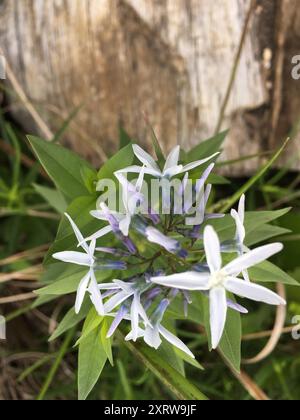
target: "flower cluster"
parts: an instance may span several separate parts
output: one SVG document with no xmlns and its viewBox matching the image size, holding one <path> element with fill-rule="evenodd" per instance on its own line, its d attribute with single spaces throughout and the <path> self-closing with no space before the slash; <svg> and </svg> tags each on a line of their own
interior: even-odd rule
<svg viewBox="0 0 300 420">
<path fill-rule="evenodd" d="M 123 321 L 129 322 L 131 327 L 126 339 L 135 341 L 141 338 L 151 347 L 158 349 L 164 339 L 190 356 L 194 357 L 192 353 L 179 338 L 163 326 L 165 315 L 175 299 L 182 299 L 184 313 L 187 314 L 192 294 L 198 292 L 209 298 L 212 347 L 217 348 L 223 335 L 229 308 L 242 313 L 247 313 L 247 309 L 229 298 L 229 294 L 273 305 L 285 305 L 285 301 L 271 290 L 251 282 L 248 269 L 264 261 L 282 250 L 282 244 L 276 243 L 250 250 L 245 245 L 246 230 L 244 225 L 245 213 L 245 196 L 241 197 L 238 211 L 232 210 L 231 215 L 236 226 L 236 235 L 230 243 L 222 243 L 211 221 L 225 215 L 208 213 L 207 209 L 212 186 L 208 184 L 209 177 L 214 167 L 213 161 L 218 154 L 184 166 L 179 163 L 180 148 L 176 147 L 167 158 L 163 168 L 152 157 L 138 146 L 133 145 L 134 152 L 141 165 L 126 168 L 115 173 L 119 186 L 122 190 L 123 212 L 112 210 L 103 201 L 91 215 L 99 221 L 99 230 L 87 238 L 84 237 L 70 216 L 66 214 L 77 238 L 77 246 L 83 250 L 61 252 L 52 256 L 58 260 L 87 267 L 87 273 L 78 286 L 75 310 L 79 313 L 86 295 L 90 298 L 92 303 L 100 316 L 106 316 L 112 319 L 108 337 L 112 336 Z M 146 177 L 170 180 L 175 177 L 180 178 L 180 186 L 172 195 L 173 203 L 170 214 L 164 215 L 149 208 L 142 190 Z M 185 193 L 190 172 L 203 166 L 202 176 L 193 185 L 193 194 L 187 197 Z M 112 270 L 118 278 L 108 283 L 97 283 L 97 271 Z M 111 247 L 96 247 L 99 239 L 118 245 Z M 138 174 L 138 180 L 128 181 L 129 174 Z M 178 201 L 175 197 L 184 197 L 185 201 Z M 194 218 L 190 217 L 193 211 L 198 215 Z"/>
</svg>

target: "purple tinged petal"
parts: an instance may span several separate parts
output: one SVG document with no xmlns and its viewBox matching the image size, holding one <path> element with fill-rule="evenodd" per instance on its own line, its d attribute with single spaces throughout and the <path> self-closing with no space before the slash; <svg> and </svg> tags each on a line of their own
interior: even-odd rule
<svg viewBox="0 0 300 420">
<path fill-rule="evenodd" d="M 227 299 L 227 306 L 232 309 L 240 313 L 244 314 L 248 314 L 250 312 L 247 309 L 233 301 L 229 299 Z"/>
<path fill-rule="evenodd" d="M 136 246 L 134 244 L 131 239 L 127 237 L 127 238 L 125 237 L 122 239 L 124 244 L 128 250 L 131 254 L 136 254 L 137 250 Z"/>
<path fill-rule="evenodd" d="M 128 312 L 128 309 L 123 305 L 117 313 L 116 317 L 115 318 L 112 323 L 107 335 L 107 339 L 108 338 L 112 337 L 118 327 L 123 320 L 125 316 Z"/>
<path fill-rule="evenodd" d="M 146 230 L 146 236 L 149 241 L 153 243 L 157 244 L 161 246 L 171 253 L 175 253 L 179 252 L 181 248 L 179 242 L 176 240 L 168 237 L 162 233 L 157 229 L 152 227 L 148 227 Z"/>
</svg>

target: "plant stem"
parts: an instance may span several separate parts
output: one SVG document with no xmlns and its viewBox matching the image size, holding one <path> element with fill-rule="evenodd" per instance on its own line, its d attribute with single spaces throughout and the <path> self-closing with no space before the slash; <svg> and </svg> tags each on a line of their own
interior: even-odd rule
<svg viewBox="0 0 300 420">
<path fill-rule="evenodd" d="M 38 402 L 44 400 L 45 396 L 47 393 L 51 384 L 64 357 L 67 352 L 72 339 L 73 339 L 76 329 L 74 328 L 68 332 L 64 341 L 50 370 L 45 381 L 39 394 L 37 398 Z"/>
</svg>

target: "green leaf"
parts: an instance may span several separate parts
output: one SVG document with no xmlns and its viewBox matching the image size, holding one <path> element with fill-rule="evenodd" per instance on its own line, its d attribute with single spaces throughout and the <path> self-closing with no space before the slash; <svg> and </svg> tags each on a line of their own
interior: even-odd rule
<svg viewBox="0 0 300 420">
<path fill-rule="evenodd" d="M 248 212 L 246 212 L 245 217 L 246 239 L 246 244 L 249 236 L 251 235 L 251 241 L 253 241 L 253 237 L 257 234 L 257 238 L 259 238 L 259 232 L 261 227 L 269 223 L 282 217 L 290 211 L 290 208 L 274 211 Z M 236 226 L 234 220 L 230 215 L 226 215 L 224 218 L 220 219 L 211 220 L 207 223 L 213 226 L 219 235 L 222 241 L 232 240 L 235 235 Z M 251 245 L 260 242 L 260 238 L 258 241 Z"/>
<path fill-rule="evenodd" d="M 95 170 L 88 167 L 85 167 L 81 168 L 81 176 L 83 180 L 83 182 L 87 189 L 91 194 L 91 195 L 95 195 L 96 191 L 97 177 L 97 173 Z"/>
<path fill-rule="evenodd" d="M 107 356 L 103 348 L 101 341 L 101 332 L 99 329 L 95 329 L 85 340 L 80 343 L 79 347 L 78 370 L 78 384 L 79 400 L 86 400 L 89 395 L 98 381 L 105 365 L 107 361 Z"/>
<path fill-rule="evenodd" d="M 187 158 L 189 162 L 203 159 L 221 150 L 221 148 L 227 136 L 229 131 L 228 130 L 223 132 L 222 132 L 212 138 L 202 142 L 194 148 L 187 154 Z"/>
<path fill-rule="evenodd" d="M 33 136 L 28 136 L 28 139 L 36 155 L 46 171 L 56 186 L 64 195 L 68 200 L 72 200 L 77 197 L 87 195 L 88 192 L 83 182 L 81 175 L 81 169 L 84 167 L 91 167 L 87 162 L 77 156 L 77 155 L 63 147 L 43 140 Z"/>
<path fill-rule="evenodd" d="M 220 353 L 234 370 L 239 373 L 241 364 L 241 352 L 242 332 L 241 315 L 237 312 L 229 309 L 225 328 L 223 336 L 219 348 Z"/>
<path fill-rule="evenodd" d="M 134 155 L 132 145 L 131 143 L 125 147 L 118 152 L 102 166 L 98 173 L 98 179 L 114 179 L 114 172 L 115 172 L 126 167 L 131 166 L 134 160 Z"/>
<path fill-rule="evenodd" d="M 207 182 L 208 184 L 217 185 L 228 185 L 232 182 L 226 178 L 218 174 L 211 174 L 208 178 Z M 193 179 L 193 177 L 190 178 Z M 197 177 L 196 179 L 198 179 Z"/>
<path fill-rule="evenodd" d="M 268 261 L 266 261 L 250 269 L 249 272 L 251 280 L 261 283 L 280 283 L 288 285 L 296 286 L 300 286 L 300 284 L 286 273 L 279 268 L 275 265 Z"/>
<path fill-rule="evenodd" d="M 248 232 L 245 242 L 246 246 L 251 247 L 261 242 L 263 242 L 275 237 L 277 237 L 285 235 L 291 232 L 290 230 L 276 226 L 270 225 L 263 225 L 254 231 L 250 232 L 250 235 Z"/>
<path fill-rule="evenodd" d="M 89 312 L 86 318 L 86 319 L 82 332 L 81 336 L 77 342 L 76 342 L 75 346 L 77 346 L 87 338 L 95 329 L 99 327 L 102 322 L 103 322 L 104 318 L 98 315 L 98 314 L 94 307 L 92 307 Z"/>
<path fill-rule="evenodd" d="M 156 351 L 141 343 L 124 342 L 128 349 L 132 352 L 134 357 L 142 362 L 165 386 L 174 396 L 180 400 L 207 400 L 207 398 L 195 385 L 190 382 L 176 370 L 169 365 L 165 360 L 161 359 Z M 123 340 L 124 336 L 120 333 Z"/>
<path fill-rule="evenodd" d="M 35 191 L 59 213 L 62 214 L 66 211 L 67 207 L 67 203 L 62 193 L 58 190 L 36 184 L 33 184 Z"/>
<path fill-rule="evenodd" d="M 104 350 L 111 365 L 111 366 L 115 366 L 114 365 L 112 350 L 112 342 L 111 338 L 107 338 L 107 336 L 110 326 L 108 321 L 107 318 L 105 318 L 101 326 L 101 342 Z"/>
<path fill-rule="evenodd" d="M 132 139 L 131 138 L 122 125 L 121 127 L 120 125 L 119 132 L 119 140 L 120 150 L 132 143 Z"/>
<path fill-rule="evenodd" d="M 79 314 L 76 314 L 74 308 L 71 308 L 60 323 L 55 331 L 52 335 L 49 340 L 49 342 L 51 342 L 55 340 L 65 333 L 67 331 L 71 329 L 80 323 L 87 315 L 88 311 L 90 307 L 90 303 L 86 300 L 83 305 Z"/>
<path fill-rule="evenodd" d="M 152 138 L 152 142 L 156 156 L 160 165 L 162 165 L 165 163 L 166 159 L 163 151 L 159 141 L 155 132 L 154 128 L 151 125 L 150 130 L 151 128 Z"/>
<path fill-rule="evenodd" d="M 58 276 L 56 281 L 47 286 L 36 291 L 35 293 L 40 296 L 47 295 L 51 295 L 60 296 L 74 293 L 77 289 L 81 280 L 88 273 L 88 268 L 74 265 L 66 265 L 66 270 L 59 276 Z M 104 281 L 112 276 L 112 271 L 102 271 L 95 273 L 98 282 Z M 60 265 L 50 266 L 49 270 L 53 269 L 54 273 Z"/>
<path fill-rule="evenodd" d="M 196 360 L 190 357 L 185 353 L 180 350 L 181 349 L 174 348 L 175 354 L 182 360 L 192 366 L 197 368 L 198 369 L 203 371 L 204 369 L 202 365 Z"/>
</svg>

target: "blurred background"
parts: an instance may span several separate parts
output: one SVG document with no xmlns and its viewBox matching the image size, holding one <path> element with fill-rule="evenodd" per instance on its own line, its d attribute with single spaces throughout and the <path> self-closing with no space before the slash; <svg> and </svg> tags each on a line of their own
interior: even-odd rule
<svg viewBox="0 0 300 420">
<path fill-rule="evenodd" d="M 46 397 L 53 399 L 76 399 L 76 350 L 70 349 L 62 362 L 60 355 L 62 342 L 47 343 L 48 337 L 72 303 L 72 299 L 32 306 L 35 291 L 41 281 L 43 256 L 54 238 L 64 203 L 51 200 L 51 183 L 29 149 L 25 134 L 36 134 L 48 141 L 60 142 L 99 166 L 118 148 L 123 136 L 129 136 L 145 147 L 151 148 L 151 124 L 166 151 L 178 143 L 185 150 L 225 129 L 230 129 L 218 171 L 228 179 L 215 192 L 216 199 L 232 194 L 244 182 L 254 175 L 287 138 L 291 139 L 277 165 L 252 188 L 248 197 L 248 210 L 275 209 L 292 206 L 292 211 L 277 222 L 282 229 L 285 251 L 279 259 L 279 266 L 300 281 L 300 173 L 300 0 L 132 0 L 1 0 L 0 5 L 0 313 L 6 316 L 8 339 L 0 342 L 0 399 L 33 399 L 38 396 L 51 366 L 59 361 Z M 245 358 L 252 358 L 264 350 L 254 361 L 244 363 L 242 375 L 233 374 L 216 355 L 208 353 L 205 337 L 183 331 L 200 351 L 199 358 L 207 370 L 200 375 L 201 387 L 212 399 L 300 399 L 300 341 L 292 338 L 291 333 L 300 311 L 300 290 L 289 287 L 279 292 L 288 294 L 288 314 L 275 312 L 263 306 L 244 319 L 243 351 Z M 107 368 L 93 394 L 94 398 L 158 399 L 170 397 L 153 376 L 134 363 L 126 348 L 117 348 L 117 368 Z M 200 373 L 190 368 L 189 375 L 197 384 Z"/>
</svg>

